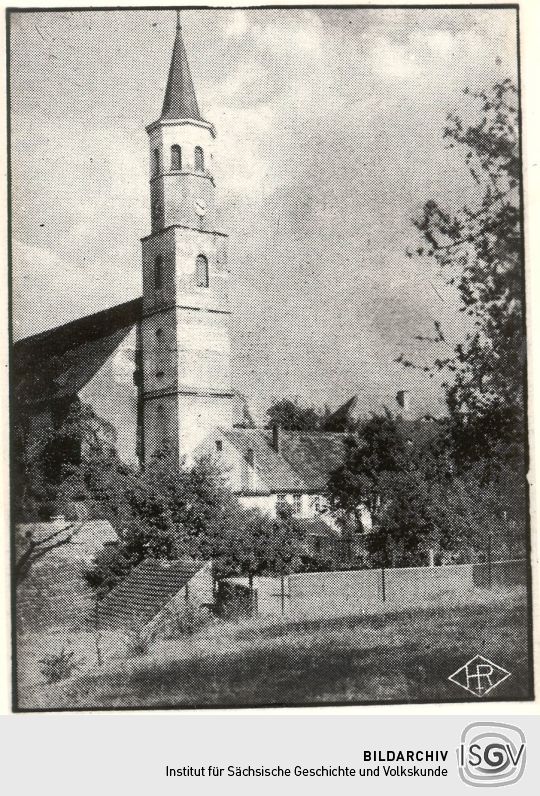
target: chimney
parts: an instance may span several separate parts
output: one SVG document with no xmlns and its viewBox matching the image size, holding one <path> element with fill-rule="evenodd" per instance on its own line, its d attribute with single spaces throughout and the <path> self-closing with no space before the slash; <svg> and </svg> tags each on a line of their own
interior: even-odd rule
<svg viewBox="0 0 540 796">
<path fill-rule="evenodd" d="M 409 413 L 411 406 L 411 393 L 406 390 L 399 390 L 396 396 L 396 400 L 405 413 Z"/>
<path fill-rule="evenodd" d="M 278 454 L 280 450 L 280 429 L 279 425 L 275 424 L 272 428 L 272 446 Z"/>
</svg>

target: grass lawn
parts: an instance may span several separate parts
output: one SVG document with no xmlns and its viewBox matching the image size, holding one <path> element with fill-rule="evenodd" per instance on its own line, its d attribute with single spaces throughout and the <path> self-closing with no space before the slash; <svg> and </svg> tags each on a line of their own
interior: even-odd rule
<svg viewBox="0 0 540 796">
<path fill-rule="evenodd" d="M 82 708 L 243 706 L 410 702 L 474 701 L 478 699 L 447 680 L 448 676 L 478 653 L 511 672 L 511 676 L 483 700 L 531 699 L 526 600 L 524 591 L 481 595 L 469 605 L 426 607 L 362 617 L 329 618 L 325 620 L 259 619 L 213 624 L 186 638 L 157 642 L 147 656 L 135 658 L 113 657 L 104 664 L 54 686 L 35 684 L 20 688 L 19 703 L 20 710 Z"/>
</svg>

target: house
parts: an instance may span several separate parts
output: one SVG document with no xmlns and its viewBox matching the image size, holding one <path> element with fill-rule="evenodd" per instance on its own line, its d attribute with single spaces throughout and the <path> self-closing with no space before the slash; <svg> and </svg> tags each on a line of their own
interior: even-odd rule
<svg viewBox="0 0 540 796">
<path fill-rule="evenodd" d="M 277 515 L 279 508 L 288 504 L 294 516 L 312 524 L 306 526 L 307 536 L 321 538 L 321 522 L 332 535 L 339 534 L 341 529 L 328 510 L 329 506 L 325 494 L 329 476 L 343 461 L 345 433 L 317 431 L 284 431 L 276 426 L 271 429 L 251 428 L 216 428 L 194 452 L 195 456 L 210 456 L 222 470 L 232 491 L 237 494 L 241 503 L 247 508 L 257 508 L 273 517 Z M 369 513 L 365 510 L 363 514 L 364 531 L 372 530 Z"/>
</svg>

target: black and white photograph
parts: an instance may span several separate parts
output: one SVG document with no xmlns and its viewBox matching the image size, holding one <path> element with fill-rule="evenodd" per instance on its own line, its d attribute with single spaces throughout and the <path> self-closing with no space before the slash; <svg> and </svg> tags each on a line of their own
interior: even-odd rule
<svg viewBox="0 0 540 796">
<path fill-rule="evenodd" d="M 525 262 L 519 6 L 297 6 L 248 7 L 7 8 L 10 497 L 11 523 L 12 711 L 23 712 L 413 705 L 534 701 L 532 628 L 526 289 L 530 264 Z"/>
</svg>

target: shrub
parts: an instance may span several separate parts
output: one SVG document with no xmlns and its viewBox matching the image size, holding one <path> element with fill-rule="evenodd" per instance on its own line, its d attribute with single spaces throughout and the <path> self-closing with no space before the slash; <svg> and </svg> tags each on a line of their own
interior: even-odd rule
<svg viewBox="0 0 540 796">
<path fill-rule="evenodd" d="M 204 607 L 197 609 L 192 603 L 187 603 L 180 611 L 174 604 L 168 605 L 164 611 L 164 619 L 163 624 L 166 637 L 172 639 L 188 635 L 192 635 L 209 620 L 208 612 L 204 613 Z"/>
<path fill-rule="evenodd" d="M 39 660 L 41 673 L 49 684 L 55 683 L 68 678 L 82 665 L 83 661 L 75 659 L 75 652 L 64 645 L 60 652 L 50 653 Z"/>
<path fill-rule="evenodd" d="M 133 624 L 130 628 L 124 629 L 123 636 L 123 644 L 124 642 L 127 657 L 137 657 L 147 655 L 156 639 L 156 631 L 146 629 L 142 624 Z"/>
</svg>

